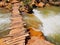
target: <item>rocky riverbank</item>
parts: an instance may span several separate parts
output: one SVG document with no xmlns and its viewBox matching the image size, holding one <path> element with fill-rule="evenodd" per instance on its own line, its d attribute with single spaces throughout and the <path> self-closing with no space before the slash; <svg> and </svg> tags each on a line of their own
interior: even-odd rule
<svg viewBox="0 0 60 45">
<path fill-rule="evenodd" d="M 33 13 L 32 9 L 33 11 L 33 9 L 39 7 L 37 8 L 41 8 L 53 6 L 58 6 L 56 7 L 60 6 L 60 0 L 25 0 L 27 1 L 21 0 L 23 1 L 19 1 L 20 5 L 20 9 L 19 9 L 21 13 L 23 11 L 29 13 Z M 5 8 L 11 11 L 12 5 L 12 0 L 1 0 L 0 3 L 0 7 Z"/>
<path fill-rule="evenodd" d="M 12 16 L 14 16 L 15 15 L 16 16 L 17 14 L 20 15 L 20 16 L 17 16 L 17 17 L 12 17 L 12 19 L 16 19 L 11 21 L 14 21 L 13 24 L 16 23 L 16 20 L 17 20 L 17 22 L 20 22 L 20 23 L 17 24 L 17 25 L 13 25 L 12 27 L 14 29 L 15 27 L 18 27 L 17 29 L 13 30 L 11 30 L 9 34 L 12 34 L 14 37 L 18 36 L 18 34 L 20 34 L 20 33 L 16 33 L 16 32 L 20 32 L 18 30 L 21 30 L 22 28 L 21 29 L 19 27 L 20 26 L 24 28 L 22 24 L 23 24 L 21 20 L 21 15 L 23 15 L 23 13 L 29 13 L 30 14 L 34 12 L 32 11 L 34 8 L 38 7 L 38 8 L 42 8 L 47 6 L 47 7 L 52 5 L 55 5 L 55 2 L 54 3 L 51 3 L 51 1 L 50 2 L 48 0 L 46 1 L 46 0 L 32 0 L 32 3 L 31 2 L 26 4 L 23 1 L 20 1 L 20 2 L 18 1 L 20 5 L 19 6 L 18 5 L 16 6 L 14 5 L 15 7 L 12 6 L 12 4 L 14 4 L 12 1 L 1 1 L 1 3 L 0 3 L 0 7 L 5 8 L 11 11 L 10 12 L 12 11 Z M 43 34 L 42 32 L 39 31 L 37 31 L 37 29 L 34 28 L 30 28 L 28 29 L 30 35 L 29 36 L 30 36 L 30 38 L 27 43 L 26 43 L 27 45 L 44 45 L 45 44 L 45 45 L 55 45 L 51 43 L 45 39 L 44 35 Z M 20 38 L 20 36 L 18 38 L 14 38 L 14 39 L 11 38 L 8 38 L 8 41 L 11 41 L 11 40 L 9 40 L 10 39 L 14 40 L 12 42 L 9 42 L 9 43 L 16 42 L 17 43 L 16 41 L 17 39 L 18 43 L 19 43 L 19 45 L 21 45 L 22 44 L 23 45 L 22 43 L 20 44 L 20 42 L 19 39 L 25 39 L 25 38 Z M 17 0 L 14 0 L 15 4 L 17 3 Z M 16 33 L 16 35 L 15 36 L 13 35 L 13 32 L 14 34 Z M 25 37 L 26 35 L 23 35 L 23 37 Z M 56 4 L 59 6 L 59 3 Z M 14 45 L 15 43 L 11 44 Z M 31 4 L 30 6 L 29 4 Z M 13 9 L 11 7 L 13 7 Z M 19 26 L 18 24 L 20 24 Z M 25 41 L 23 41 L 25 43 Z M 18 17 L 18 19 L 17 18 Z M 34 23 L 32 22 L 32 23 Z M 35 23 L 35 24 L 37 24 Z M 32 42 L 34 42 L 32 43 Z M 40 42 L 38 43 L 38 42 Z M 16 1 L 16 2 L 15 1 Z M 48 2 L 47 1 L 48 1 Z M 53 1 L 52 1 L 53 2 Z M 20 21 L 21 21 L 21 22 Z M 24 32 L 23 32 L 24 33 Z M 1 45 L 2 45 L 2 44 Z"/>
</svg>

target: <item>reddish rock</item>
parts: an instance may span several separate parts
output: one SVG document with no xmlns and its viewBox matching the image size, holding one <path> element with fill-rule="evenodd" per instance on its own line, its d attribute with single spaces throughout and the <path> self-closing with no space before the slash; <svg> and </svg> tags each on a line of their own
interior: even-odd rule
<svg viewBox="0 0 60 45">
<path fill-rule="evenodd" d="M 32 38 L 28 41 L 27 45 L 53 45 L 55 44 L 51 43 L 50 42 L 43 39 L 39 39 L 38 37 L 30 37 Z"/>
<path fill-rule="evenodd" d="M 45 4 L 42 2 L 39 3 L 35 5 L 39 6 L 37 7 L 43 7 Z"/>
<path fill-rule="evenodd" d="M 51 5 L 47 3 L 45 6 L 48 7 Z"/>
</svg>

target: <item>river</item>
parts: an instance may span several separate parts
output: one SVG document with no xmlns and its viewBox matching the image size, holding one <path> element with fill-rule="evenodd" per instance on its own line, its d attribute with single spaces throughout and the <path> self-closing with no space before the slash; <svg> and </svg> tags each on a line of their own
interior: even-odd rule
<svg viewBox="0 0 60 45">
<path fill-rule="evenodd" d="M 0 8 L 0 37 L 2 37 L 6 35 L 7 33 L 8 35 L 9 30 L 8 29 L 11 21 L 10 20 L 11 13 L 7 10 L 2 8 Z"/>
<path fill-rule="evenodd" d="M 51 11 L 49 12 L 48 16 L 41 13 L 42 12 L 35 9 L 32 11 L 34 11 L 34 15 L 41 21 L 43 26 L 41 31 L 42 31 L 47 39 L 48 40 L 49 40 L 57 45 L 60 45 L 60 35 L 59 37 L 60 33 L 60 13 L 55 14 L 55 12 Z"/>
<path fill-rule="evenodd" d="M 32 27 L 37 28 L 43 32 L 47 40 L 48 40 L 57 45 L 60 45 L 60 35 L 59 37 L 60 33 L 60 7 L 47 7 L 45 8 L 41 8 L 33 9 L 33 13 L 34 11 L 33 15 L 30 14 L 25 16 L 25 18 L 24 18 L 28 26 L 26 27 Z"/>
<path fill-rule="evenodd" d="M 39 29 L 38 31 L 40 31 L 41 30 L 44 34 L 47 40 L 48 40 L 56 44 L 56 45 L 60 45 L 60 7 L 44 7 L 46 8 L 41 8 L 33 9 L 33 12 L 35 13 L 31 14 L 24 14 L 23 17 L 27 25 L 27 28 L 32 27 Z M 1 33 L 0 37 L 1 37 L 9 33 L 9 30 L 8 30 L 10 22 L 11 22 L 10 19 L 11 14 L 7 11 L 5 9 L 5 11 L 1 9 L 0 10 L 0 35 Z"/>
</svg>

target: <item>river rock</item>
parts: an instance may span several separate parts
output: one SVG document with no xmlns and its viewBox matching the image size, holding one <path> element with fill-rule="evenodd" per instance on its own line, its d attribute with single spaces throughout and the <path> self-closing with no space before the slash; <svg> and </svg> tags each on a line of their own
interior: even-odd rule
<svg viewBox="0 0 60 45">
<path fill-rule="evenodd" d="M 41 2 L 36 5 L 39 7 L 44 7 L 45 4 L 42 2 Z"/>
<path fill-rule="evenodd" d="M 48 7 L 51 5 L 47 3 L 45 6 Z"/>
<path fill-rule="evenodd" d="M 4 2 L 0 2 L 0 7 L 4 6 Z"/>
</svg>

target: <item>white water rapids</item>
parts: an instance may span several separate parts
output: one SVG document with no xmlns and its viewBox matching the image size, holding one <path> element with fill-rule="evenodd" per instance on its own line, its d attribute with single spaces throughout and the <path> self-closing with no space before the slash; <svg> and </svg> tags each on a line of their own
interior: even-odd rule
<svg viewBox="0 0 60 45">
<path fill-rule="evenodd" d="M 11 21 L 10 20 L 10 14 L 8 13 L 6 14 L 0 14 L 0 32 L 7 30 L 8 30 L 9 25 Z"/>
<path fill-rule="evenodd" d="M 50 16 L 46 18 L 44 18 L 43 15 L 41 14 L 41 12 L 35 9 L 33 9 L 34 14 L 43 23 L 43 26 L 41 31 L 43 32 L 45 36 L 47 36 L 52 34 L 60 33 L 60 15 L 59 14 L 58 15 L 55 15 L 53 14 L 51 15 L 51 13 L 50 13 Z M 53 15 L 53 16 L 52 16 Z"/>
</svg>

